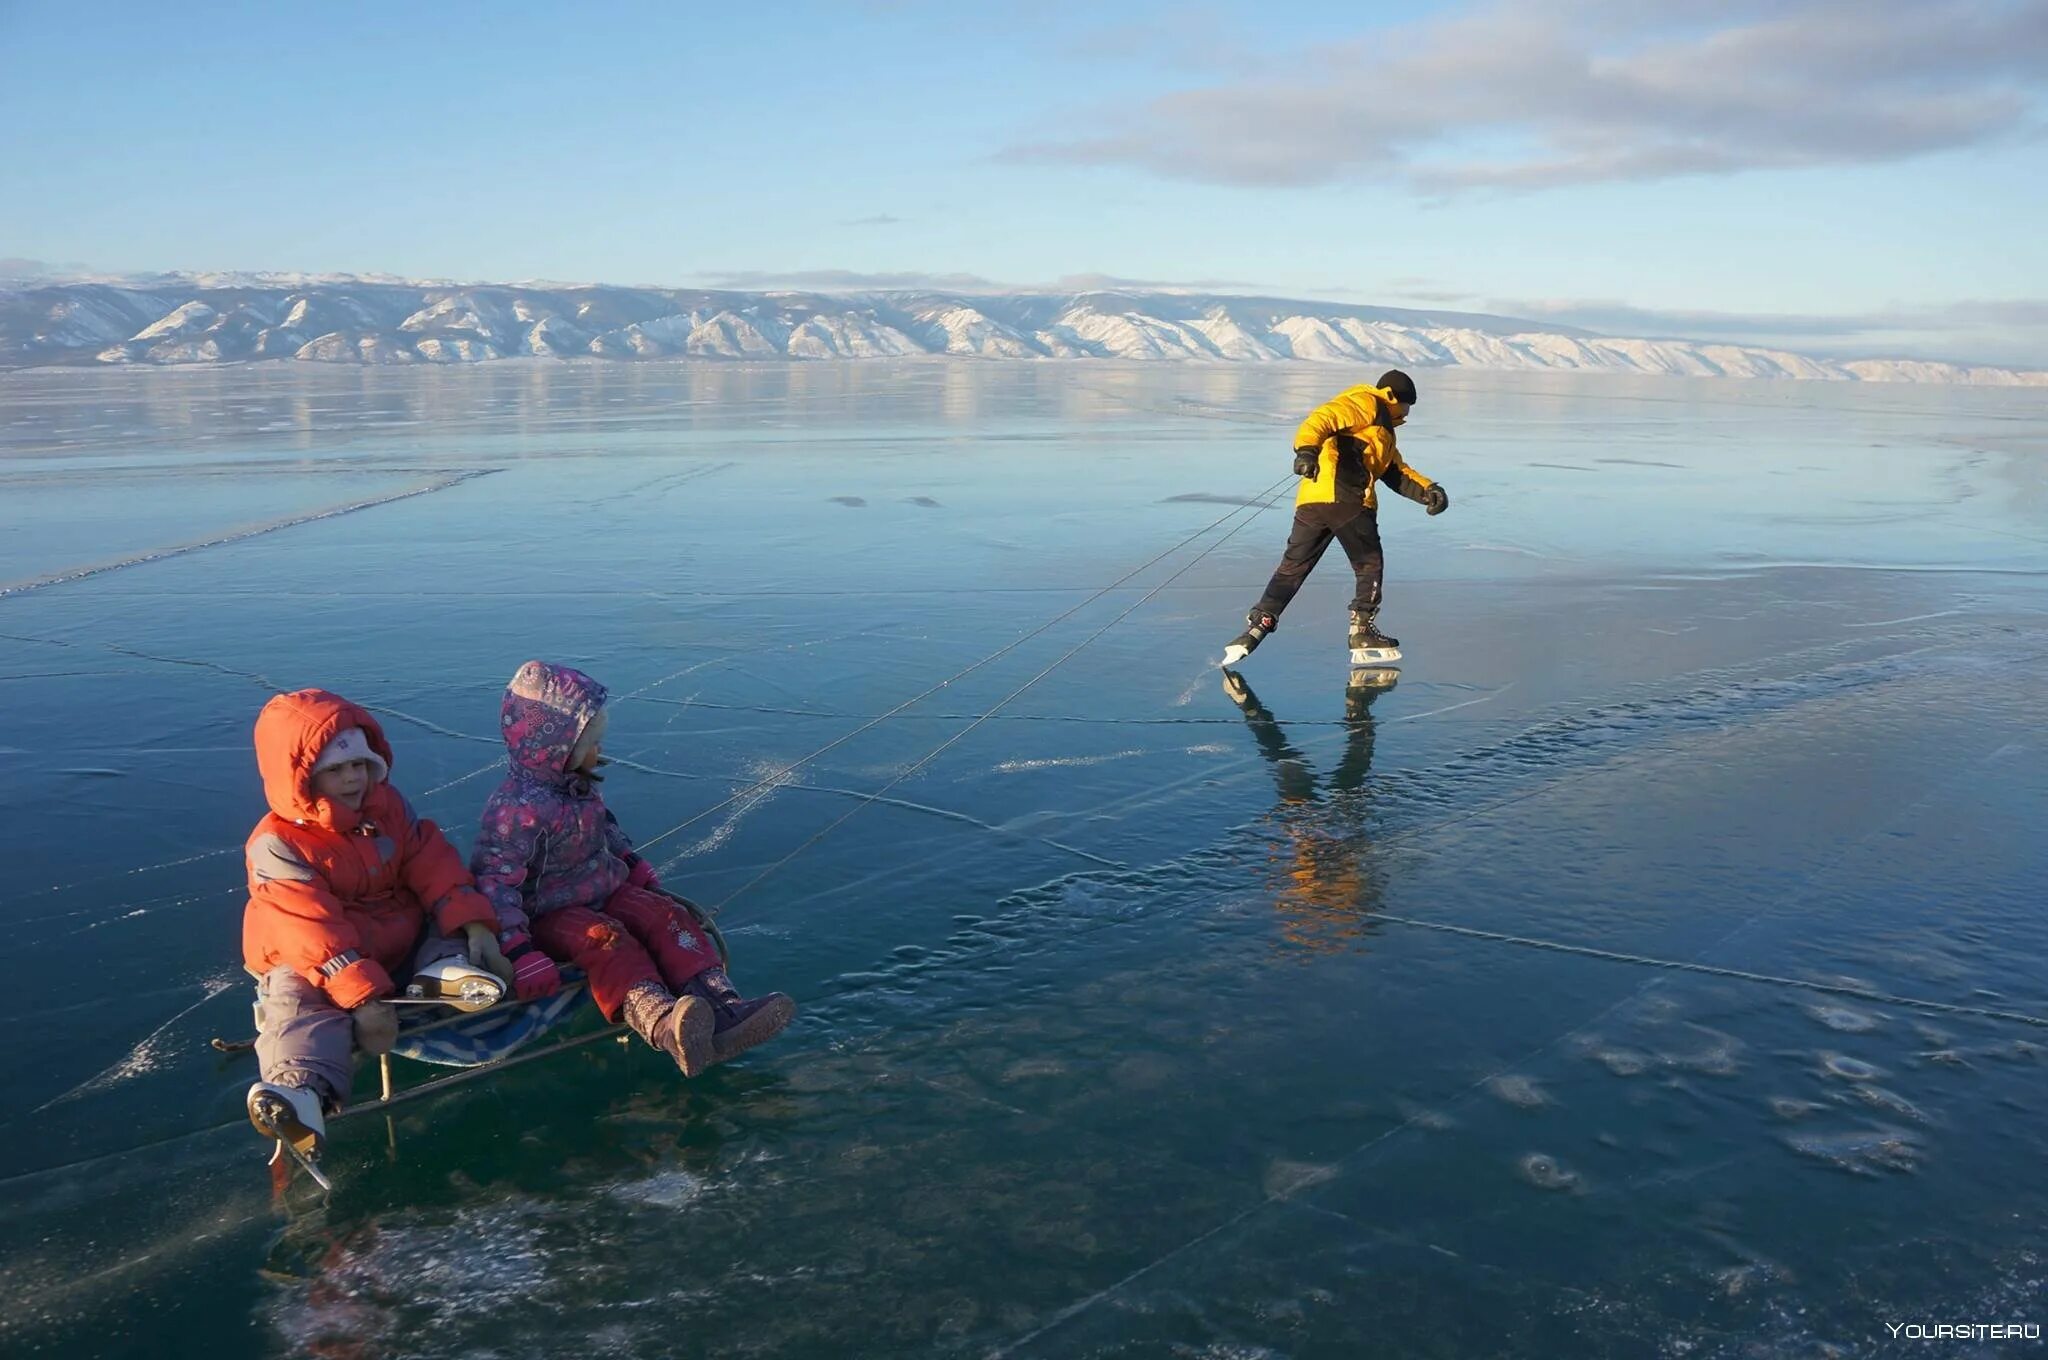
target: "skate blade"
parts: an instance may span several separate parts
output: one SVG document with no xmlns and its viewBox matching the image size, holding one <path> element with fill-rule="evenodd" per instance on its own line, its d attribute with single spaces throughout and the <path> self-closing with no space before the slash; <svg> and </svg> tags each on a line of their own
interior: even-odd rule
<svg viewBox="0 0 2048 1360">
<path fill-rule="evenodd" d="M 333 1183 L 320 1170 L 311 1155 L 280 1139 L 268 1164 L 275 1166 L 288 1155 L 322 1190 L 331 1193 L 334 1189 Z"/>
<path fill-rule="evenodd" d="M 1250 653 L 1250 649 L 1241 645 L 1233 643 L 1225 647 L 1220 665 L 1224 667 L 1230 667 L 1242 662 Z"/>
<path fill-rule="evenodd" d="M 1350 664 L 1355 667 L 1397 667 L 1402 658 L 1402 652 L 1397 648 L 1356 647 L 1350 649 Z"/>
</svg>

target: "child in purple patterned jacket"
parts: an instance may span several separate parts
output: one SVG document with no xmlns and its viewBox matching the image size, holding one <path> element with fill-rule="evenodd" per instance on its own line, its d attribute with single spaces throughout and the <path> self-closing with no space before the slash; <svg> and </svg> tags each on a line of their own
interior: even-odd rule
<svg viewBox="0 0 2048 1360">
<path fill-rule="evenodd" d="M 548 956 L 584 970 L 600 1012 L 670 1055 L 688 1077 L 776 1036 L 795 1014 L 792 1000 L 779 992 L 744 1000 L 721 967 L 718 952 L 687 908 L 660 891 L 653 866 L 637 854 L 598 793 L 607 690 L 580 671 L 535 660 L 522 665 L 509 685 L 501 707 L 502 734 L 510 753 L 510 772 L 486 804 L 470 864 L 478 885 L 498 914 L 508 956 L 530 937 Z"/>
</svg>

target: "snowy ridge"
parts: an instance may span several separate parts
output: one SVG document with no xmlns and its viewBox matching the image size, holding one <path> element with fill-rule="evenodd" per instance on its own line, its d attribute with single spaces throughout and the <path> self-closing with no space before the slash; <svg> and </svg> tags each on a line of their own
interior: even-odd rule
<svg viewBox="0 0 2048 1360">
<path fill-rule="evenodd" d="M 2048 373 L 1907 359 L 1831 360 L 1736 344 L 1614 337 L 1506 317 L 1233 296 L 1134 292 L 960 295 L 926 292 L 832 294 L 619 288 L 596 285 L 471 285 L 350 276 L 211 274 L 0 288 L 0 369 L 50 365 L 188 365 L 270 360 L 366 365 L 475 363 L 514 357 L 814 361 L 919 356 L 1001 359 L 1240 363 L 1308 362 L 1778 379 L 2048 386 Z"/>
</svg>

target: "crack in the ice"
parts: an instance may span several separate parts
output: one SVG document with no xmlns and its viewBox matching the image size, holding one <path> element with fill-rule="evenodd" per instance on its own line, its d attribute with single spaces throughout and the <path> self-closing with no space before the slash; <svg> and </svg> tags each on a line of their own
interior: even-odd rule
<svg viewBox="0 0 2048 1360">
<path fill-rule="evenodd" d="M 478 477 L 489 475 L 495 468 L 457 473 L 430 483 L 388 495 L 352 502 L 247 528 L 209 539 L 145 552 L 111 562 L 71 570 L 0 587 L 0 600 L 131 568 L 172 559 L 401 501 L 446 490 Z"/>
</svg>

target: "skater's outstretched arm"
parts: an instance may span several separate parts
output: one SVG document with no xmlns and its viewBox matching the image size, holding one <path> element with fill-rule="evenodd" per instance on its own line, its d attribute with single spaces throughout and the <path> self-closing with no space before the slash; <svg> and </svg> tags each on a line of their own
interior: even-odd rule
<svg viewBox="0 0 2048 1360">
<path fill-rule="evenodd" d="M 1436 484 L 1430 479 L 1401 461 L 1397 452 L 1395 459 L 1380 476 L 1380 481 L 1400 496 L 1420 504 L 1427 505 L 1431 498 L 1428 492 Z"/>
</svg>

